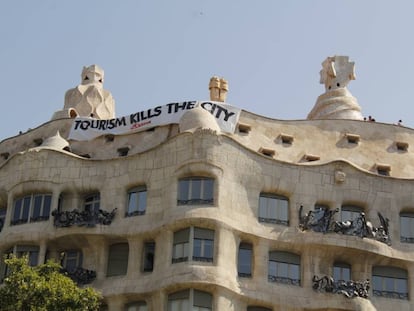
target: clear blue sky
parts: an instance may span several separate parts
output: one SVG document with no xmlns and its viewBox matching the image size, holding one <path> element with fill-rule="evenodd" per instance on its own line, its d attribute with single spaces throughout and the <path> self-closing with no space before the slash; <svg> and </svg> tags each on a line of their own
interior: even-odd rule
<svg viewBox="0 0 414 311">
<path fill-rule="evenodd" d="M 64 92 L 80 83 L 80 75 L 83 65 L 99 64 L 105 71 L 105 88 L 111 92 L 116 101 L 116 115 L 121 116 L 174 101 L 208 99 L 208 81 L 213 74 L 225 77 L 229 82 L 228 103 L 254 113 L 277 119 L 305 119 L 324 87 L 318 82 L 321 63 L 327 56 L 348 55 L 356 64 L 356 80 L 350 83 L 349 90 L 357 99 L 365 116 L 371 115 L 381 122 L 394 123 L 401 118 L 405 126 L 414 127 L 413 105 L 414 65 L 414 1 L 356 0 L 341 1 L 327 0 L 264 0 L 258 1 L 224 0 L 124 0 L 120 1 L 90 0 L 1 0 L 0 5 L 0 82 L 2 117 L 0 124 L 0 140 L 48 121 L 54 112 L 63 108 Z"/>
</svg>

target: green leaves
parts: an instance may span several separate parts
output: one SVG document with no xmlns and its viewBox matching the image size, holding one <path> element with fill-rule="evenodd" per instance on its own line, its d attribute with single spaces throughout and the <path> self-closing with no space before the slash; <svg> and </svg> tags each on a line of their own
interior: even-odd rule
<svg viewBox="0 0 414 311">
<path fill-rule="evenodd" d="M 17 310 L 38 311 L 68 311 L 72 310 L 87 311 L 92 311 L 99 310 L 101 295 L 91 287 L 80 288 L 68 277 L 60 273 L 61 266 L 55 262 L 49 260 L 47 263 L 34 267 L 29 266 L 27 257 L 18 258 L 13 256 L 4 260 L 8 268 L 9 274 L 4 280 L 3 286 L 0 286 L 0 311 L 13 311 Z"/>
</svg>

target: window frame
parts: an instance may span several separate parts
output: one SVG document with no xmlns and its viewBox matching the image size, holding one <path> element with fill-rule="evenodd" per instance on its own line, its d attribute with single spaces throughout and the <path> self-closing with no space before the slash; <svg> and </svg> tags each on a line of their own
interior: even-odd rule
<svg viewBox="0 0 414 311">
<path fill-rule="evenodd" d="M 107 266 L 106 271 L 106 277 L 121 276 L 127 275 L 128 271 L 129 255 L 129 244 L 126 242 L 122 242 L 118 243 L 114 243 L 108 246 Z M 117 255 L 120 251 L 121 255 Z"/>
<path fill-rule="evenodd" d="M 399 216 L 400 224 L 400 242 L 405 243 L 414 243 L 414 212 L 401 212 Z M 405 220 L 410 223 L 406 225 L 403 225 L 403 220 Z M 410 230 L 405 230 L 407 229 L 412 229 Z M 408 231 L 413 231 L 411 232 Z"/>
<path fill-rule="evenodd" d="M 332 267 L 332 276 L 335 281 L 351 281 L 352 277 L 352 269 L 351 265 L 343 262 L 334 262 L 333 266 Z"/>
<path fill-rule="evenodd" d="M 81 250 L 79 249 L 70 249 L 62 251 L 63 257 L 61 261 L 61 266 L 65 269 L 70 273 L 74 272 L 78 268 L 82 267 L 83 259 L 83 254 Z M 69 262 L 74 262 L 74 265 L 70 264 L 68 265 Z"/>
<path fill-rule="evenodd" d="M 209 292 L 191 288 L 178 291 L 169 294 L 167 300 L 168 298 L 167 309 L 169 311 L 177 311 L 175 310 L 184 311 L 188 311 L 192 310 L 197 311 L 213 311 L 214 296 Z M 171 303 L 178 302 L 178 306 L 173 307 Z"/>
<path fill-rule="evenodd" d="M 206 262 L 210 263 L 214 262 L 215 246 L 215 230 L 201 227 L 188 227 L 174 232 L 173 240 L 172 263 L 186 262 L 190 260 L 194 262 Z"/>
<path fill-rule="evenodd" d="M 180 178 L 178 181 L 177 194 L 177 205 L 181 206 L 184 205 L 214 205 L 215 189 L 215 178 L 211 177 L 199 176 L 190 176 L 188 177 Z M 199 182 L 198 188 L 196 187 Z"/>
<path fill-rule="evenodd" d="M 301 285 L 301 256 L 297 254 L 289 252 L 275 250 L 269 252 L 268 265 L 268 281 L 290 285 L 299 286 Z M 280 272 L 277 270 L 286 268 L 286 273 L 283 271 Z M 294 277 L 295 269 L 298 277 L 296 278 Z M 275 270 L 275 274 L 271 274 L 271 270 Z M 272 265 L 276 266 L 273 268 L 270 266 Z"/>
<path fill-rule="evenodd" d="M 340 215 L 341 221 L 353 221 L 356 219 L 360 217 L 361 213 L 364 213 L 364 208 L 360 206 L 351 204 L 343 204 L 341 207 L 341 211 Z M 347 216 L 345 215 L 349 215 L 349 219 Z"/>
<path fill-rule="evenodd" d="M 146 301 L 140 300 L 141 301 L 137 301 L 131 302 L 126 304 L 124 308 L 124 311 L 147 311 L 148 309 L 148 307 Z M 131 308 L 136 308 L 134 309 L 129 309 Z M 143 307 L 145 308 L 142 308 Z"/>
<path fill-rule="evenodd" d="M 143 244 L 143 249 L 142 268 L 142 272 L 152 272 L 154 269 L 155 251 L 156 245 L 155 241 L 151 240 L 152 241 L 145 241 Z M 150 257 L 148 256 L 152 256 L 152 258 Z"/>
<path fill-rule="evenodd" d="M 396 299 L 409 300 L 409 292 L 408 271 L 404 269 L 396 267 L 390 266 L 372 266 L 372 288 L 373 296 L 389 298 Z M 398 291 L 397 287 L 403 285 L 405 287 L 405 291 Z M 388 290 L 390 285 L 392 284 L 393 290 Z M 377 286 L 380 285 L 380 288 Z"/>
<path fill-rule="evenodd" d="M 144 185 L 140 185 L 142 186 L 137 186 L 132 188 L 128 190 L 127 195 L 127 203 L 125 216 L 128 217 L 136 216 L 145 215 L 147 207 L 147 187 Z M 136 196 L 134 200 L 135 204 L 133 204 L 132 199 L 132 198 Z"/>
<path fill-rule="evenodd" d="M 90 213 L 93 215 L 98 213 L 100 209 L 100 200 L 101 202 L 100 193 L 98 192 L 94 193 L 92 193 L 88 194 L 83 197 L 83 211 Z"/>
<path fill-rule="evenodd" d="M 289 198 L 285 196 L 277 194 L 265 192 L 261 192 L 259 196 L 258 211 L 258 221 L 264 223 L 269 223 L 282 225 L 289 226 L 289 219 L 290 205 Z M 274 214 L 274 217 L 271 216 Z"/>
<path fill-rule="evenodd" d="M 247 278 L 251 278 L 252 276 L 253 264 L 253 246 L 251 243 L 245 242 L 241 242 L 238 249 L 237 266 L 238 276 L 240 277 Z M 243 258 L 248 258 L 248 262 L 246 263 L 242 262 Z M 246 257 L 243 256 L 244 251 L 246 251 Z"/>
<path fill-rule="evenodd" d="M 12 218 L 9 225 L 15 225 L 26 224 L 32 222 L 46 221 L 49 220 L 51 211 L 52 203 L 52 193 L 33 193 L 26 195 L 15 198 L 13 202 Z M 34 216 L 35 211 L 39 210 L 39 215 Z M 41 201 L 39 206 L 39 197 Z"/>
</svg>

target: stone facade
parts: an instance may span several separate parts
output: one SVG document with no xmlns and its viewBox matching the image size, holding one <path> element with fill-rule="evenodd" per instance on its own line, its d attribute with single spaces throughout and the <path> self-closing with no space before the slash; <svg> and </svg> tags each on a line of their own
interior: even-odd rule
<svg viewBox="0 0 414 311">
<path fill-rule="evenodd" d="M 107 310 L 128 310 L 136 302 L 136 310 L 180 310 L 186 301 L 202 310 L 239 311 L 271 310 L 275 311 L 384 310 L 413 310 L 414 236 L 403 236 L 402 217 L 409 223 L 414 214 L 414 196 L 412 192 L 414 133 L 412 129 L 394 125 L 350 119 L 280 121 L 242 111 L 235 134 L 224 134 L 200 119 L 200 127 L 171 124 L 128 135 L 103 136 L 87 142 L 71 141 L 67 145 L 62 141 L 68 134 L 73 119 L 55 119 L 26 133 L 0 142 L 0 229 L 0 254 L 30 252 L 37 263 L 53 258 L 67 265 L 72 260 L 84 269 L 75 273 L 81 284 L 88 283 L 102 292 Z M 379 228 L 384 225 L 378 217 L 379 212 L 385 221 L 389 242 L 345 232 L 313 230 L 309 220 L 305 229 L 303 216 L 321 208 L 333 211 L 330 225 L 346 225 L 349 216 L 363 215 L 366 228 Z M 368 285 L 365 296 L 353 292 L 356 282 Z M 337 271 L 347 274 L 342 281 L 349 282 L 341 287 L 334 278 Z M 132 205 L 132 195 L 144 194 L 144 204 Z M 315 216 L 313 224 L 322 221 Z"/>
</svg>

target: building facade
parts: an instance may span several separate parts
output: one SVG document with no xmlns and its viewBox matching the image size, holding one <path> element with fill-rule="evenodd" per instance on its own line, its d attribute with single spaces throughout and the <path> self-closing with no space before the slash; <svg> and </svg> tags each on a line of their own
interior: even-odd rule
<svg viewBox="0 0 414 311">
<path fill-rule="evenodd" d="M 93 286 L 103 294 L 105 310 L 168 311 L 188 310 L 257 311 L 414 310 L 414 197 L 413 193 L 414 161 L 414 130 L 401 126 L 364 120 L 358 103 L 345 87 L 354 78 L 353 67 L 346 56 L 329 57 L 322 65 L 321 82 L 325 84 L 326 92 L 320 96 L 306 120 L 275 120 L 226 105 L 227 81 L 214 77 L 210 82 L 210 101 L 174 103 L 137 113 L 112 123 L 104 121 L 114 115 L 114 100 L 103 87 L 103 72 L 97 65 L 83 69 L 81 85 L 67 92 L 63 111 L 57 111 L 49 122 L 27 132 L 0 142 L 0 255 L 28 253 L 31 264 L 36 265 L 50 258 L 60 261 L 67 274 L 82 286 Z M 176 122 L 163 117 L 164 110 L 185 110 Z M 227 128 L 218 122 L 220 118 L 234 123 Z M 1 265 L 1 280 L 7 275 L 7 268 Z M 76 119 L 78 128 L 86 137 L 76 136 Z M 114 130 L 122 127 L 130 129 L 120 134 Z"/>
</svg>

